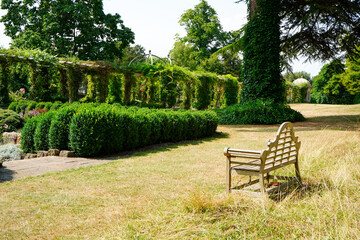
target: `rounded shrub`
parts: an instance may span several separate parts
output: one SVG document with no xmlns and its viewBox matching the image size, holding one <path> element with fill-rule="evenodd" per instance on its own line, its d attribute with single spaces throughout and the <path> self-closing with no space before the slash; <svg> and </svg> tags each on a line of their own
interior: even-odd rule
<svg viewBox="0 0 360 240">
<path fill-rule="evenodd" d="M 72 117 L 76 112 L 80 105 L 72 105 L 61 109 L 57 111 L 57 112 L 56 116 L 52 119 L 51 124 L 49 130 L 49 146 L 51 149 L 68 150 L 69 148 L 69 131 L 71 119 Z"/>
<path fill-rule="evenodd" d="M 181 113 L 179 113 L 172 111 L 167 111 L 168 120 L 167 124 L 169 125 L 170 129 L 170 137 L 168 140 L 168 141 L 173 142 L 184 140 L 183 134 L 184 124 L 184 118 L 183 118 Z"/>
<path fill-rule="evenodd" d="M 192 111 L 152 110 L 147 108 L 129 107 L 131 108 L 120 107 L 107 104 L 82 104 L 58 110 L 51 122 L 49 137 L 50 148 L 53 143 L 65 142 L 64 146 L 74 150 L 78 156 L 94 156 L 102 154 L 116 153 L 162 142 L 174 142 L 183 140 L 209 136 L 215 132 L 217 124 L 217 116 L 214 112 Z M 53 147 L 55 148 L 62 149 L 61 147 Z M 46 120 L 41 120 L 42 124 Z M 69 142 L 65 141 L 69 138 Z"/>
<path fill-rule="evenodd" d="M 38 120 L 34 134 L 34 139 L 35 149 L 36 151 L 43 150 L 48 150 L 49 148 L 49 139 L 48 134 L 49 136 L 49 130 L 51 125 L 51 121 L 56 114 L 54 112 L 50 112 L 50 113 L 43 114 L 39 120 Z"/>
<path fill-rule="evenodd" d="M 169 111 L 167 110 L 158 110 L 160 111 L 156 111 L 157 118 L 159 119 L 160 125 L 159 131 L 160 133 L 160 141 L 158 142 L 166 142 L 170 141 L 171 137 L 171 127 L 169 122 L 170 120 L 167 113 Z"/>
<path fill-rule="evenodd" d="M 189 111 L 185 111 L 181 112 L 184 123 L 183 131 L 184 135 L 184 140 L 188 140 L 197 138 L 198 136 L 197 132 L 198 130 L 198 124 L 196 116 Z"/>
<path fill-rule="evenodd" d="M 239 104 L 233 105 L 223 109 L 217 111 L 219 119 L 219 124 L 229 124 L 227 125 L 236 124 L 270 124 L 281 123 L 286 121 L 295 122 L 300 121 L 304 121 L 305 119 L 302 114 L 292 109 L 288 106 L 280 103 L 275 103 L 271 101 L 266 101 L 259 100 L 252 102 L 248 102 L 244 104 Z"/>
<path fill-rule="evenodd" d="M 156 144 L 161 142 L 161 130 L 160 132 L 161 125 L 161 121 L 158 115 L 155 111 L 151 111 L 147 113 L 147 114 L 150 126 L 150 131 L 151 131 L 150 135 L 149 144 Z"/>
<path fill-rule="evenodd" d="M 94 156 L 103 153 L 109 153 L 120 152 L 123 148 L 123 142 L 124 138 L 123 133 L 123 115 L 118 109 L 112 108 L 89 108 L 81 110 L 75 114 L 71 121 L 70 128 L 70 133 L 69 135 L 71 148 L 75 151 L 78 156 Z"/>
<path fill-rule="evenodd" d="M 134 117 L 135 113 L 130 111 L 124 111 L 124 119 L 123 117 L 124 125 L 123 123 L 124 137 L 125 135 L 123 146 L 124 144 L 124 150 L 130 150 L 134 149 L 139 146 L 139 130 L 134 119 Z"/>
<path fill-rule="evenodd" d="M 26 121 L 21 133 L 21 146 L 22 150 L 26 153 L 34 153 L 35 151 L 34 136 L 33 138 L 36 129 L 37 123 L 40 119 L 42 115 L 39 115 Z"/>
<path fill-rule="evenodd" d="M 134 123 L 137 127 L 137 129 L 139 134 L 139 138 L 138 145 L 135 147 L 142 147 L 148 145 L 150 145 L 151 140 L 151 134 L 152 132 L 150 118 L 147 114 L 146 112 L 139 111 L 133 115 L 133 119 Z"/>
<path fill-rule="evenodd" d="M 11 110 L 5 109 L 0 109 L 0 133 L 3 132 L 7 132 L 16 131 L 16 129 L 22 128 L 23 122 L 19 115 L 15 112 Z"/>
<path fill-rule="evenodd" d="M 203 125 L 202 134 L 204 134 L 200 137 L 207 137 L 212 135 L 216 131 L 218 123 L 218 118 L 216 113 L 212 111 L 205 111 L 201 114 L 203 114 L 203 117 L 202 122 L 206 123 Z"/>
</svg>

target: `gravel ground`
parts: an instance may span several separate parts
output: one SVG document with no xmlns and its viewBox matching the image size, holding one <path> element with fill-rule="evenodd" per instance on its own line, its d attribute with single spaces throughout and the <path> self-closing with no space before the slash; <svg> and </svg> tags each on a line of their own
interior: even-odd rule
<svg viewBox="0 0 360 240">
<path fill-rule="evenodd" d="M 40 175 L 52 171 L 64 170 L 74 168 L 84 167 L 85 166 L 103 164 L 112 160 L 105 160 L 82 158 L 68 158 L 53 156 L 48 156 L 50 157 L 45 157 L 29 159 L 9 161 L 3 163 L 3 167 L 0 170 L 0 182 L 3 182 L 13 180 L 24 177 L 31 176 Z"/>
</svg>

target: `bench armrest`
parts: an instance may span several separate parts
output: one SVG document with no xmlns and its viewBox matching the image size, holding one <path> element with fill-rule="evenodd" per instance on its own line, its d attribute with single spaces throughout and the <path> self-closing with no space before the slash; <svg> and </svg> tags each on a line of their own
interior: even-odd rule
<svg viewBox="0 0 360 240">
<path fill-rule="evenodd" d="M 261 151 L 248 150 L 238 149 L 232 149 L 227 147 L 227 148 L 224 149 L 224 155 L 228 157 L 237 157 L 246 158 L 255 159 L 259 159 L 261 155 Z"/>
</svg>

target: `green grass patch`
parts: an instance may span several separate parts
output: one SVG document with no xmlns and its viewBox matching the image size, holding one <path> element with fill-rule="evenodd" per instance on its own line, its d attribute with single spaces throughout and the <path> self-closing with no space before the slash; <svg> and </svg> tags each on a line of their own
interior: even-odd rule
<svg viewBox="0 0 360 240">
<path fill-rule="evenodd" d="M 350 125 L 344 130 L 334 130 L 338 123 L 333 121 L 321 123 L 310 120 L 315 116 L 322 116 L 326 119 L 328 112 L 323 114 L 317 105 L 305 104 L 291 106 L 295 109 L 306 112 L 307 121 L 295 124 L 295 132 L 302 143 L 300 151 L 300 170 L 305 184 L 303 188 L 288 193 L 285 197 L 278 199 L 258 199 L 239 193 L 225 195 L 225 158 L 223 154 L 224 147 L 260 150 L 264 148 L 266 140 L 275 136 L 278 125 L 236 126 L 219 126 L 218 131 L 223 133 L 222 137 L 186 142 L 149 149 L 143 149 L 138 153 L 111 157 L 117 159 L 106 164 L 50 173 L 35 177 L 29 177 L 0 184 L 1 195 L 0 200 L 0 238 L 5 239 L 300 239 L 356 239 L 360 234 L 360 188 L 360 127 L 355 127 L 353 121 L 341 122 L 343 126 Z M 331 116 L 354 115 L 360 111 L 360 105 L 334 107 L 331 111 Z M 281 170 L 294 173 L 293 169 L 289 167 Z"/>
</svg>

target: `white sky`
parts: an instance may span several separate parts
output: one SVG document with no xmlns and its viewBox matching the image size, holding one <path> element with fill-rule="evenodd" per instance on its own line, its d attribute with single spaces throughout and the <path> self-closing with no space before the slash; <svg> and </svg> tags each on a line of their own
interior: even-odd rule
<svg viewBox="0 0 360 240">
<path fill-rule="evenodd" d="M 197 0 L 108 0 L 103 0 L 104 8 L 104 13 L 116 13 L 120 14 L 125 26 L 130 28 L 135 34 L 135 43 L 143 46 L 147 51 L 151 50 L 153 54 L 163 57 L 167 56 L 175 41 L 175 34 L 185 35 L 185 30 L 178 22 L 181 15 L 188 9 L 192 8 L 201 1 Z M 246 22 L 247 8 L 244 3 L 235 4 L 235 0 L 206 0 L 214 8 L 225 31 L 236 30 L 240 29 Z M 312 77 L 318 74 L 323 64 L 318 62 L 306 63 L 302 63 L 302 61 L 295 61 L 293 65 L 293 71 L 305 71 L 310 73 Z M 4 26 L 0 23 L 0 46 L 8 47 L 11 39 L 4 35 Z M 6 11 L 0 9 L 0 15 L 4 15 Z"/>
</svg>

